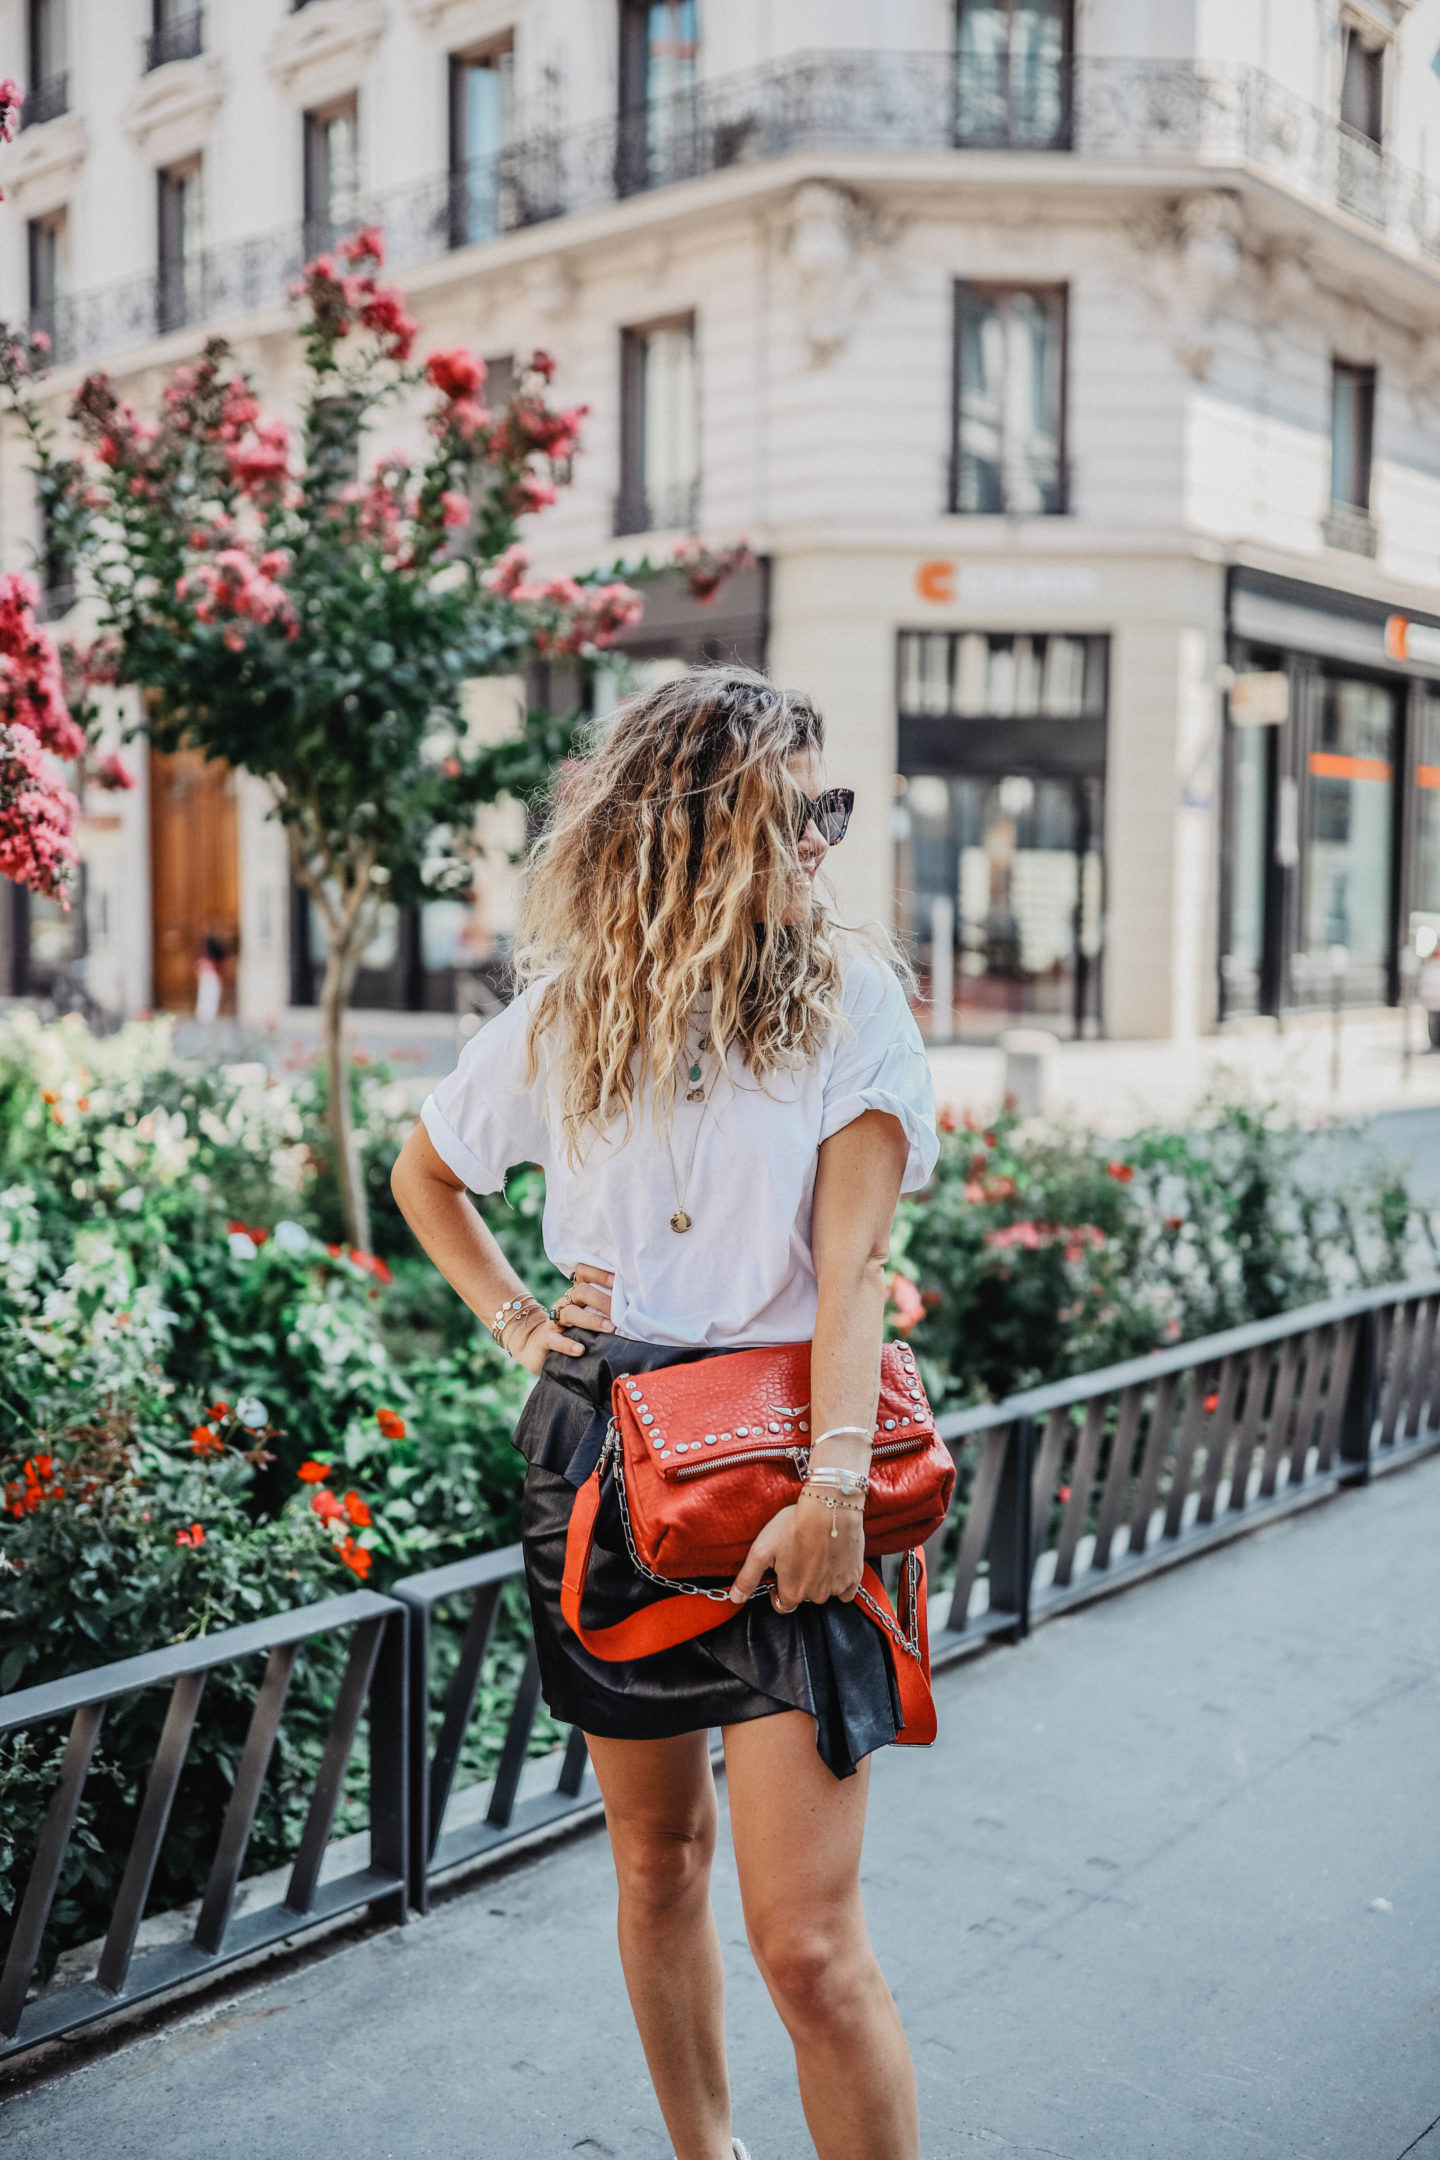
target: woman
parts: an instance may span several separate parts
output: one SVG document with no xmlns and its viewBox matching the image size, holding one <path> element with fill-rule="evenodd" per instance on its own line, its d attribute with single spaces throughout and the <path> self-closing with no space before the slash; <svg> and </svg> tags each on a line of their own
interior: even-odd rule
<svg viewBox="0 0 1440 2160">
<path fill-rule="evenodd" d="M 814 885 L 825 852 L 843 836 L 852 797 L 823 783 L 823 722 L 809 701 L 739 667 L 694 671 L 624 705 L 604 741 L 571 771 L 532 863 L 516 959 L 523 994 L 474 1038 L 430 1100 L 394 1169 L 394 1193 L 420 1243 L 460 1295 L 537 1379 L 515 1434 L 526 1460 L 523 1542 L 537 1647 L 548 1707 L 584 1731 L 603 1797 L 619 1884 L 619 1943 L 628 1992 L 676 2160 L 745 2160 L 732 2132 L 724 2046 L 721 1955 L 707 1887 L 718 1818 L 706 1730 L 722 1729 L 734 1846 L 750 1944 L 796 2053 L 802 2102 L 820 2160 L 915 2160 L 915 2081 L 896 2011 L 868 1942 L 858 1882 L 870 1752 L 894 1739 L 899 1721 L 888 1647 L 853 1600 L 863 1567 L 863 1513 L 816 1485 L 825 1506 L 789 1505 L 759 1535 L 732 1590 L 736 1614 L 704 1639 L 621 1665 L 592 1658 L 560 1617 L 560 1582 L 569 1512 L 602 1447 L 613 1376 L 760 1344 L 812 1339 L 812 1464 L 865 1470 L 877 1398 L 888 1235 L 898 1194 L 924 1183 L 937 1153 L 928 1064 L 893 968 L 835 925 Z M 532 1160 L 546 1169 L 545 1247 L 572 1285 L 551 1314 L 539 1308 L 464 1194 L 499 1191 L 510 1166 Z M 656 1596 L 627 1559 L 612 1486 L 606 1489 L 586 1591 L 585 1626 L 605 1626 Z"/>
</svg>

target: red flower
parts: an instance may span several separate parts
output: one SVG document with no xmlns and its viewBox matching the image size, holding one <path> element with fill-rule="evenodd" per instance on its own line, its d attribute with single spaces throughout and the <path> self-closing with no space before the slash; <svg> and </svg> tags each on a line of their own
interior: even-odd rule
<svg viewBox="0 0 1440 2160">
<path fill-rule="evenodd" d="M 361 229 L 340 244 L 338 252 L 353 267 L 367 260 L 373 262 L 377 268 L 383 267 L 385 256 L 382 229 L 374 225 Z"/>
<path fill-rule="evenodd" d="M 958 1121 L 956 1112 L 947 1104 L 939 1110 L 937 1117 L 937 1125 L 939 1130 L 945 1133 L 953 1133 L 957 1128 Z"/>
<path fill-rule="evenodd" d="M 1212 1414 L 1217 1410 L 1219 1402 L 1218 1392 L 1211 1392 L 1204 1397 L 1203 1408 L 1206 1414 Z"/>
<path fill-rule="evenodd" d="M 190 1446 L 192 1452 L 201 1457 L 223 1455 L 225 1451 L 225 1443 L 210 1425 L 198 1424 L 191 1429 Z"/>
<path fill-rule="evenodd" d="M 188 1529 L 181 1529 L 175 1533 L 175 1542 L 177 1546 L 194 1549 L 203 1545 L 206 1537 L 204 1527 L 198 1522 L 193 1522 Z"/>
<path fill-rule="evenodd" d="M 1166 1216 L 1164 1220 L 1164 1226 L 1167 1231 L 1177 1232 L 1183 1227 L 1183 1218 L 1179 1216 Z"/>
<path fill-rule="evenodd" d="M 380 1408 L 376 1414 L 376 1421 L 382 1435 L 388 1439 L 397 1440 L 406 1438 L 407 1429 L 402 1416 L 391 1408 Z"/>
<path fill-rule="evenodd" d="M 313 1493 L 310 1506 L 324 1524 L 345 1519 L 345 1510 L 339 1499 L 328 1488 L 321 1486 Z"/>
<path fill-rule="evenodd" d="M 1071 1487 L 1068 1485 L 1064 1485 L 1058 1488 L 1057 1497 L 1058 1501 L 1062 1504 L 1068 1503 L 1071 1496 Z"/>
<path fill-rule="evenodd" d="M 487 373 L 485 363 L 466 349 L 457 347 L 432 353 L 425 366 L 426 379 L 447 398 L 473 397 L 484 384 Z"/>
<path fill-rule="evenodd" d="M 308 1459 L 299 1468 L 297 1475 L 302 1482 L 322 1484 L 330 1473 L 328 1465 L 314 1459 Z"/>
<path fill-rule="evenodd" d="M 212 1419 L 222 1419 L 228 1415 L 228 1404 L 222 1400 L 210 1406 L 205 1414 Z"/>
<path fill-rule="evenodd" d="M 1134 1174 L 1133 1167 L 1119 1161 L 1110 1161 L 1105 1165 L 1106 1174 L 1118 1183 L 1127 1184 L 1132 1181 Z"/>
<path fill-rule="evenodd" d="M 372 1563 L 371 1553 L 359 1545 L 353 1535 L 347 1535 L 342 1544 L 337 1548 L 338 1556 L 343 1564 L 348 1568 L 362 1581 L 368 1577 Z"/>
<path fill-rule="evenodd" d="M 893 1326 L 898 1334 L 907 1335 L 925 1316 L 925 1307 L 917 1286 L 912 1280 L 897 1272 L 892 1276 L 890 1284 L 890 1301 L 893 1312 Z"/>
<path fill-rule="evenodd" d="M 472 508 L 469 499 L 458 490 L 448 489 L 442 492 L 440 499 L 442 510 L 443 522 L 446 527 L 463 527 L 471 521 Z"/>
<path fill-rule="evenodd" d="M 227 1233 L 247 1235 L 257 1247 L 268 1240 L 269 1232 L 265 1229 L 236 1219 L 226 1221 Z"/>
<path fill-rule="evenodd" d="M 350 1523 L 358 1528 L 370 1527 L 373 1520 L 371 1510 L 361 1496 L 353 1490 L 347 1490 L 343 1498 L 343 1511 Z"/>
<path fill-rule="evenodd" d="M 348 1251 L 348 1256 L 352 1263 L 371 1275 L 380 1283 L 386 1285 L 393 1284 L 394 1278 L 393 1273 L 382 1258 L 351 1246 Z"/>
<path fill-rule="evenodd" d="M 532 370 L 548 380 L 555 374 L 558 364 L 552 355 L 542 349 L 536 349 L 532 354 L 530 364 Z"/>
</svg>

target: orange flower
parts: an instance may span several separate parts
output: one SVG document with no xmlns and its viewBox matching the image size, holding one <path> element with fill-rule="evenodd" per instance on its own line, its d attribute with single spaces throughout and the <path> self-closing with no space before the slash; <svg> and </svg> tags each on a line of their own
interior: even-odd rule
<svg viewBox="0 0 1440 2160">
<path fill-rule="evenodd" d="M 309 1459 L 300 1465 L 297 1475 L 300 1480 L 309 1483 L 322 1484 L 329 1475 L 329 1466 L 314 1459 Z"/>
<path fill-rule="evenodd" d="M 405 1438 L 407 1430 L 404 1420 L 396 1410 L 381 1407 L 376 1414 L 376 1421 L 382 1435 L 388 1439 L 397 1440 Z"/>
<path fill-rule="evenodd" d="M 322 1522 L 328 1523 L 344 1519 L 346 1511 L 333 1492 L 322 1486 L 313 1493 L 310 1505 Z"/>
<path fill-rule="evenodd" d="M 358 1528 L 369 1527 L 374 1519 L 368 1505 L 358 1493 L 349 1489 L 344 1495 L 343 1504 L 344 1513 L 351 1524 Z"/>
<path fill-rule="evenodd" d="M 368 1576 L 372 1563 L 371 1553 L 359 1545 L 353 1535 L 348 1535 L 337 1549 L 338 1556 L 343 1564 L 348 1568 L 362 1581 Z"/>
<path fill-rule="evenodd" d="M 210 1456 L 221 1455 L 225 1452 L 224 1442 L 211 1426 L 204 1424 L 198 1424 L 191 1430 L 190 1441 L 191 1451 L 200 1456 Z"/>
<path fill-rule="evenodd" d="M 175 1542 L 177 1546 L 194 1549 L 204 1545 L 206 1535 L 203 1525 L 196 1521 L 187 1529 L 176 1531 Z"/>
</svg>

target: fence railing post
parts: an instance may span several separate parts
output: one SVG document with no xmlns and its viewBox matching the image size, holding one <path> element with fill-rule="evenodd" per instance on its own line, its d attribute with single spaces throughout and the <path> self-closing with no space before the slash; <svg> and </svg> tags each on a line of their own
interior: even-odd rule
<svg viewBox="0 0 1440 2160">
<path fill-rule="evenodd" d="M 1340 1484 L 1357 1485 L 1369 1482 L 1372 1436 L 1377 1409 L 1380 1377 L 1378 1354 L 1378 1319 L 1374 1307 L 1357 1316 L 1357 1334 L 1339 1440 Z"/>
<path fill-rule="evenodd" d="M 1020 1640 L 1029 1632 L 1031 1586 L 1036 1558 L 1032 1506 L 1032 1488 L 1036 1434 L 1035 1419 L 1021 1415 L 1012 1426 L 997 1493 L 988 1548 L 990 1611 L 1013 1614 L 1015 1640 Z"/>
</svg>

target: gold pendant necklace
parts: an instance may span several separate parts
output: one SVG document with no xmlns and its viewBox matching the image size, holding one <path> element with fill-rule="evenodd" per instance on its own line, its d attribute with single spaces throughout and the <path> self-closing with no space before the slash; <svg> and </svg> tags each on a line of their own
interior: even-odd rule
<svg viewBox="0 0 1440 2160">
<path fill-rule="evenodd" d="M 667 1127 L 666 1144 L 677 1206 L 669 1219 L 671 1230 L 683 1235 L 692 1227 L 693 1217 L 686 1211 L 685 1202 L 693 1175 L 700 1137 L 708 1110 L 710 1090 L 703 1085 L 700 1060 L 711 1045 L 710 1033 L 707 1027 L 702 1034 L 694 1057 L 688 1061 L 687 1080 L 691 1083 L 684 1098 L 689 1103 L 700 1102 L 703 1106 L 697 1123 L 683 1190 L 676 1175 L 671 1137 Z"/>
</svg>

